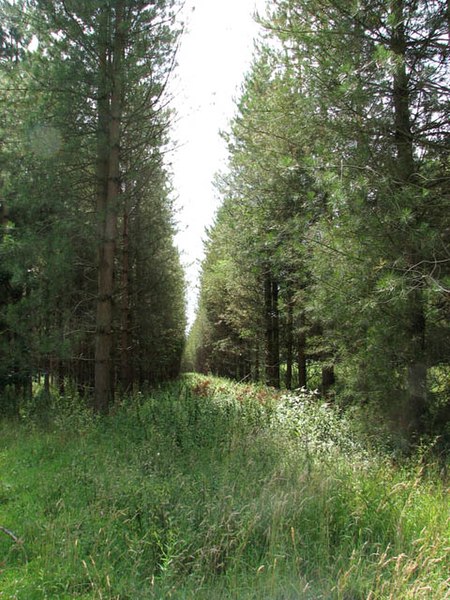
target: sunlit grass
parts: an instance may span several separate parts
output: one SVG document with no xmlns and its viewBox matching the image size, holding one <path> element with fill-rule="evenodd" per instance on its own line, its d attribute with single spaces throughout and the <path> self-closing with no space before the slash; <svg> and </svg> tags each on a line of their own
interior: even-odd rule
<svg viewBox="0 0 450 600">
<path fill-rule="evenodd" d="M 116 406 L 108 418 L 94 419 L 73 400 L 58 401 L 43 424 L 24 413 L 22 423 L 3 421 L 0 431 L 0 525 L 15 533 L 19 542 L 0 531 L 0 598 L 36 599 L 51 598 L 182 599 L 340 599 L 345 600 L 402 598 L 443 599 L 449 596 L 449 513 L 445 485 L 436 467 L 419 459 L 393 466 L 388 455 L 370 452 L 345 419 L 318 399 L 305 396 L 294 402 L 264 388 L 232 384 L 222 380 L 191 376 L 148 395 L 131 398 Z"/>
</svg>

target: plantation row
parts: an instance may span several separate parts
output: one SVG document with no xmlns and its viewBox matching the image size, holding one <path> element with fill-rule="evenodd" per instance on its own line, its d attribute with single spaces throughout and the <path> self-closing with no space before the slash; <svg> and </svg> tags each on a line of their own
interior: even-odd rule
<svg viewBox="0 0 450 600">
<path fill-rule="evenodd" d="M 449 436 L 450 406 L 450 258 L 449 85 L 450 80 L 448 3 L 437 0 L 270 0 L 260 20 L 264 32 L 237 101 L 235 114 L 224 135 L 228 151 L 227 167 L 216 178 L 216 190 L 222 201 L 206 239 L 197 314 L 188 339 L 186 360 L 188 370 L 262 382 L 275 387 L 318 387 L 345 407 L 367 406 L 370 419 L 388 422 L 412 447 L 423 434 Z M 319 372 L 319 382 L 311 383 L 311 371 Z"/>
</svg>

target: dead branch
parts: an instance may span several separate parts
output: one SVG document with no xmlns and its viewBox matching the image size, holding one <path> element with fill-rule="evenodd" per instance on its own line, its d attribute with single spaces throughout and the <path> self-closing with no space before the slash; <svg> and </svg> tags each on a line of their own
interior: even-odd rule
<svg viewBox="0 0 450 600">
<path fill-rule="evenodd" d="M 2 526 L 0 526 L 0 531 L 1 531 L 10 537 L 15 543 L 19 543 L 21 542 L 20 538 L 13 533 L 13 532 Z"/>
</svg>

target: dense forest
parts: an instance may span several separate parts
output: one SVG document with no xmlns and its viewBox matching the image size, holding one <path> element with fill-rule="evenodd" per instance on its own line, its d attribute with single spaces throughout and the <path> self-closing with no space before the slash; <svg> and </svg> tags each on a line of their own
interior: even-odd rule
<svg viewBox="0 0 450 600">
<path fill-rule="evenodd" d="M 186 359 L 188 368 L 247 381 L 262 381 L 277 388 L 315 388 L 343 408 L 358 407 L 375 429 L 382 420 L 410 441 L 422 433 L 443 433 L 449 420 L 450 380 L 450 324 L 449 47 L 449 4 L 441 0 L 344 1 L 340 0 L 273 0 L 261 22 L 266 33 L 256 49 L 252 67 L 245 80 L 234 119 L 224 134 L 229 150 L 229 168 L 216 179 L 223 202 L 206 240 L 198 315 L 189 336 Z"/>
<path fill-rule="evenodd" d="M 170 182 L 164 160 L 170 119 L 165 87 L 173 69 L 177 38 L 172 0 L 147 3 L 140 0 L 75 0 L 32 0 L 0 3 L 1 218 L 0 241 L 0 390 L 3 410 L 14 410 L 21 398 L 29 398 L 37 381 L 44 398 L 53 390 L 75 389 L 81 396 L 90 396 L 97 411 L 107 411 L 116 390 L 124 392 L 177 375 L 185 335 L 184 276 L 173 238 L 175 232 Z"/>
<path fill-rule="evenodd" d="M 186 280 L 175 239 L 177 227 L 170 164 L 173 112 L 169 90 L 183 29 L 181 0 L 0 0 L 0 597 L 9 600 L 450 600 L 449 501 L 450 393 L 450 0 L 271 0 L 258 18 L 262 32 L 227 131 L 228 163 L 215 179 L 221 204 L 206 236 L 196 319 L 188 333 L 185 309 Z"/>
<path fill-rule="evenodd" d="M 339 0 L 274 0 L 260 20 L 264 33 L 256 48 L 229 130 L 223 133 L 229 150 L 229 165 L 215 182 L 223 201 L 207 237 L 197 317 L 187 343 L 183 368 L 245 380 L 261 381 L 276 388 L 316 388 L 343 407 L 362 407 L 376 423 L 381 415 L 408 439 L 427 432 L 443 433 L 449 410 L 450 229 L 449 174 L 449 4 L 441 1 L 398 0 L 350 3 Z M 116 396 L 178 375 L 185 334 L 184 276 L 174 240 L 175 226 L 171 184 L 165 161 L 171 116 L 166 87 L 174 68 L 179 34 L 176 23 L 177 4 L 170 0 L 149 3 L 138 0 L 55 1 L 1 2 L 1 90 L 0 384 L 3 411 L 14 410 L 38 388 L 43 397 L 70 387 L 90 399 L 97 412 L 106 412 Z"/>
</svg>

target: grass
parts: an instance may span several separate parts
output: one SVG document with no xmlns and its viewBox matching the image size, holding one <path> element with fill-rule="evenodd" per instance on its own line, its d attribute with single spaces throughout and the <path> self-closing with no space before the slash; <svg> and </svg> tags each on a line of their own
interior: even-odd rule
<svg viewBox="0 0 450 600">
<path fill-rule="evenodd" d="M 0 426 L 0 525 L 18 536 L 18 541 L 0 530 L 0 598 L 28 600 L 77 598 L 84 599 L 144 599 L 273 600 L 450 599 L 449 566 L 449 505 L 445 485 L 437 467 L 419 457 L 394 466 L 388 454 L 371 449 L 350 422 L 316 398 L 305 395 L 292 399 L 257 387 L 233 384 L 218 379 L 190 376 L 144 397 L 139 395 L 116 406 L 108 418 L 94 418 L 74 397 L 57 400 L 42 421 L 25 410 L 20 422 L 4 420 Z"/>
</svg>

